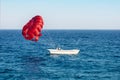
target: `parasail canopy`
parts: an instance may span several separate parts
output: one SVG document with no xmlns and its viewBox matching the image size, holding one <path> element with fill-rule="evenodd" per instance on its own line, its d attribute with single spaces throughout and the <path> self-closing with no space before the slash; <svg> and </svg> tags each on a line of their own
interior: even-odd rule
<svg viewBox="0 0 120 80">
<path fill-rule="evenodd" d="M 40 36 L 42 36 L 41 31 L 43 27 L 44 23 L 42 17 L 38 15 L 34 17 L 28 22 L 28 23 L 24 25 L 22 30 L 22 34 L 26 40 L 38 41 Z"/>
</svg>

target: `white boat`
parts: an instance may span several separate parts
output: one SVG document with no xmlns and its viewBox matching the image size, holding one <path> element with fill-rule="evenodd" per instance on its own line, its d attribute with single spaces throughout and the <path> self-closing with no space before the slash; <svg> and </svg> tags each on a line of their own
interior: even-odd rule
<svg viewBox="0 0 120 80">
<path fill-rule="evenodd" d="M 67 50 L 57 49 L 48 49 L 51 55 L 52 54 L 78 54 L 80 50 L 75 49 L 71 50 Z"/>
</svg>

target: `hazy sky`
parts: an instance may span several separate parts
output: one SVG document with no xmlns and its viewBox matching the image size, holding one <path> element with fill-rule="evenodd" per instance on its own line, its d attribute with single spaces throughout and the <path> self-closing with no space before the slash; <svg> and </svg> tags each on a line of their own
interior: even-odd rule
<svg viewBox="0 0 120 80">
<path fill-rule="evenodd" d="M 45 25 L 44 24 L 44 29 L 120 29 L 120 0 L 0 0 L 0 29 L 22 29 L 23 25 L 27 23 L 30 19 L 36 15 L 40 15 L 43 17 Z"/>
</svg>

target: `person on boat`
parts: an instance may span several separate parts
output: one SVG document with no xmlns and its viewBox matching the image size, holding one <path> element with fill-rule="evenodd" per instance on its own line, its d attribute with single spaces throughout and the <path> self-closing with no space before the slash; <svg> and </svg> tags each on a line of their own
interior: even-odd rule
<svg viewBox="0 0 120 80">
<path fill-rule="evenodd" d="M 58 50 L 61 50 L 61 48 L 59 47 L 55 48 Z"/>
</svg>

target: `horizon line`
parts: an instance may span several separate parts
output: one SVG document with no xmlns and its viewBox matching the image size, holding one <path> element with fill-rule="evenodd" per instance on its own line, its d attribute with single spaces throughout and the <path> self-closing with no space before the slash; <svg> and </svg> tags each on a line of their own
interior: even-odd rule
<svg viewBox="0 0 120 80">
<path fill-rule="evenodd" d="M 41 29 L 44 30 L 120 30 L 120 29 Z M 23 30 L 21 29 L 0 29 L 1 30 Z"/>
</svg>

